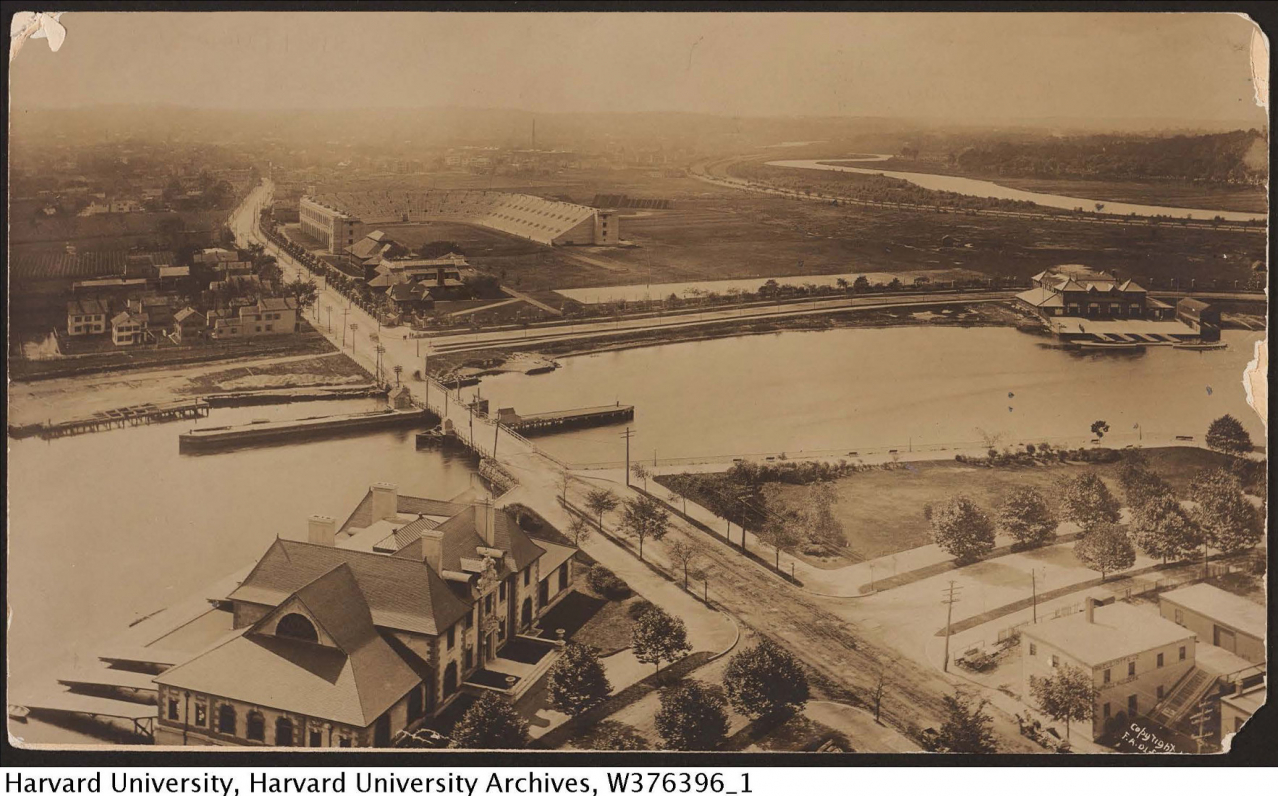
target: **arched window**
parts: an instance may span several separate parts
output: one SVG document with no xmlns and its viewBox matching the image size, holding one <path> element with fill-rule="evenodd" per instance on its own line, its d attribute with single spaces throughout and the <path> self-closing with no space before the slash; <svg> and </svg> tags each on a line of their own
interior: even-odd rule
<svg viewBox="0 0 1278 796">
<path fill-rule="evenodd" d="M 294 725 L 291 719 L 284 717 L 279 717 L 275 723 L 275 745 L 281 747 L 294 746 Z"/>
<path fill-rule="evenodd" d="M 265 742 L 265 729 L 264 718 L 262 714 L 256 711 L 252 711 L 248 715 L 247 719 L 246 736 L 249 740 Z"/>
<path fill-rule="evenodd" d="M 445 669 L 444 678 L 444 693 L 446 697 L 456 690 L 458 683 L 457 665 L 455 661 L 449 663 Z"/>
<path fill-rule="evenodd" d="M 237 716 L 235 708 L 229 704 L 224 704 L 220 706 L 218 714 L 218 731 L 225 734 L 235 735 L 237 731 Z"/>
<path fill-rule="evenodd" d="M 316 628 L 308 618 L 296 613 L 290 613 L 280 619 L 276 627 L 276 636 L 285 637 L 311 642 L 318 642 L 318 636 Z"/>
</svg>

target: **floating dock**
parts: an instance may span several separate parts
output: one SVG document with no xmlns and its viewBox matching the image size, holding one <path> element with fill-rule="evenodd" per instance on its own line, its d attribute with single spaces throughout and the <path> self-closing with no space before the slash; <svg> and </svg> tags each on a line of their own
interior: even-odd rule
<svg viewBox="0 0 1278 796">
<path fill-rule="evenodd" d="M 510 409 L 499 410 L 498 422 L 503 426 L 526 436 L 555 433 L 580 428 L 605 425 L 632 420 L 634 416 L 634 406 L 617 404 L 604 406 L 573 409 L 520 416 Z"/>
<path fill-rule="evenodd" d="M 9 426 L 8 433 L 12 438 L 22 438 L 34 436 L 49 439 L 95 432 L 118 427 L 142 425 L 203 417 L 208 417 L 210 404 L 202 399 L 157 404 L 150 403 L 107 410 L 90 415 L 62 421 L 31 424 L 20 426 Z"/>
<path fill-rule="evenodd" d="M 352 399 L 371 397 L 385 397 L 389 391 L 387 387 L 370 384 L 348 385 L 235 391 L 204 395 L 204 401 L 213 407 L 228 407 L 294 403 L 292 402 Z"/>
<path fill-rule="evenodd" d="M 259 444 L 302 440 L 427 422 L 435 416 L 426 409 L 413 408 L 398 410 L 390 409 L 350 414 L 311 417 L 293 420 L 268 421 L 262 420 L 243 425 L 199 428 L 179 435 L 179 447 L 182 452 L 225 450 Z"/>
</svg>

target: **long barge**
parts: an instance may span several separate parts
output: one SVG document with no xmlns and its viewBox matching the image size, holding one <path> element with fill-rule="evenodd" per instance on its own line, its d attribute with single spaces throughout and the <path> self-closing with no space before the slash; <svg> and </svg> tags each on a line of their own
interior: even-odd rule
<svg viewBox="0 0 1278 796">
<path fill-rule="evenodd" d="M 296 441 L 401 426 L 416 425 L 433 421 L 436 416 L 426 408 L 388 409 L 350 414 L 311 417 L 292 420 L 267 421 L 261 420 L 243 425 L 197 428 L 179 435 L 179 448 L 181 452 L 197 452 L 219 450 L 285 441 Z"/>
<path fill-rule="evenodd" d="M 244 390 L 207 394 L 203 399 L 212 407 L 229 407 L 294 403 L 292 402 L 353 399 L 369 397 L 385 397 L 389 391 L 388 387 L 369 384 L 276 389 Z"/>
</svg>

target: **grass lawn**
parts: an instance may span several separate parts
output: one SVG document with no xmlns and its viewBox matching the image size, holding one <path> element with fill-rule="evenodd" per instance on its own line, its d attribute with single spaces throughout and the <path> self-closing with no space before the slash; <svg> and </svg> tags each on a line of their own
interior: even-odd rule
<svg viewBox="0 0 1278 796">
<path fill-rule="evenodd" d="M 765 718 L 750 723 L 726 739 L 722 751 L 813 751 L 829 740 L 840 750 L 846 752 L 855 751 L 850 739 L 843 733 L 811 719 L 800 713 L 780 723 Z"/>
<path fill-rule="evenodd" d="M 838 500 L 834 511 L 856 560 L 876 558 L 930 543 L 929 526 L 922 513 L 926 504 L 938 505 L 957 493 L 965 493 L 988 510 L 994 510 L 1012 487 L 1026 485 L 1040 489 L 1051 498 L 1057 493 L 1064 478 L 1095 471 L 1121 500 L 1122 494 L 1117 482 L 1118 464 L 1059 464 L 1046 466 L 989 468 L 948 461 L 912 462 L 908 467 L 894 470 L 873 470 L 853 474 L 835 482 Z M 1223 464 L 1225 457 L 1202 448 L 1182 447 L 1147 449 L 1152 469 L 1183 494 L 1188 482 L 1199 470 Z M 777 485 L 769 489 L 769 502 L 778 508 L 799 509 L 804 505 L 810 486 Z M 831 561 L 832 566 L 844 566 L 848 561 Z"/>
<path fill-rule="evenodd" d="M 575 586 L 573 591 L 541 618 L 540 624 L 543 629 L 542 637 L 552 639 L 556 638 L 555 630 L 563 628 L 568 639 L 597 647 L 601 656 L 611 655 L 631 646 L 631 635 L 634 622 L 627 613 L 631 604 L 644 602 L 643 597 L 633 596 L 621 602 L 610 601 L 596 595 L 583 583 Z"/>
</svg>

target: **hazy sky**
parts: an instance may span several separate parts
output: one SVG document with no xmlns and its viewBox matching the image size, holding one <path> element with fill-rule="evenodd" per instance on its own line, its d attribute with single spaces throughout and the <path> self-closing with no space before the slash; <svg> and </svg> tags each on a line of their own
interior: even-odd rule
<svg viewBox="0 0 1278 796">
<path fill-rule="evenodd" d="M 1233 119 L 1264 123 L 1254 105 L 1249 63 L 1252 22 L 1232 14 L 710 14 L 634 13 L 567 14 L 301 13 L 69 13 L 62 18 L 68 39 L 56 55 L 40 40 L 28 41 L 11 69 L 12 109 L 127 103 L 161 103 L 243 109 L 462 106 L 554 111 L 690 111 L 731 115 L 830 115 L 936 117 L 958 121 L 1055 117 Z"/>
</svg>

